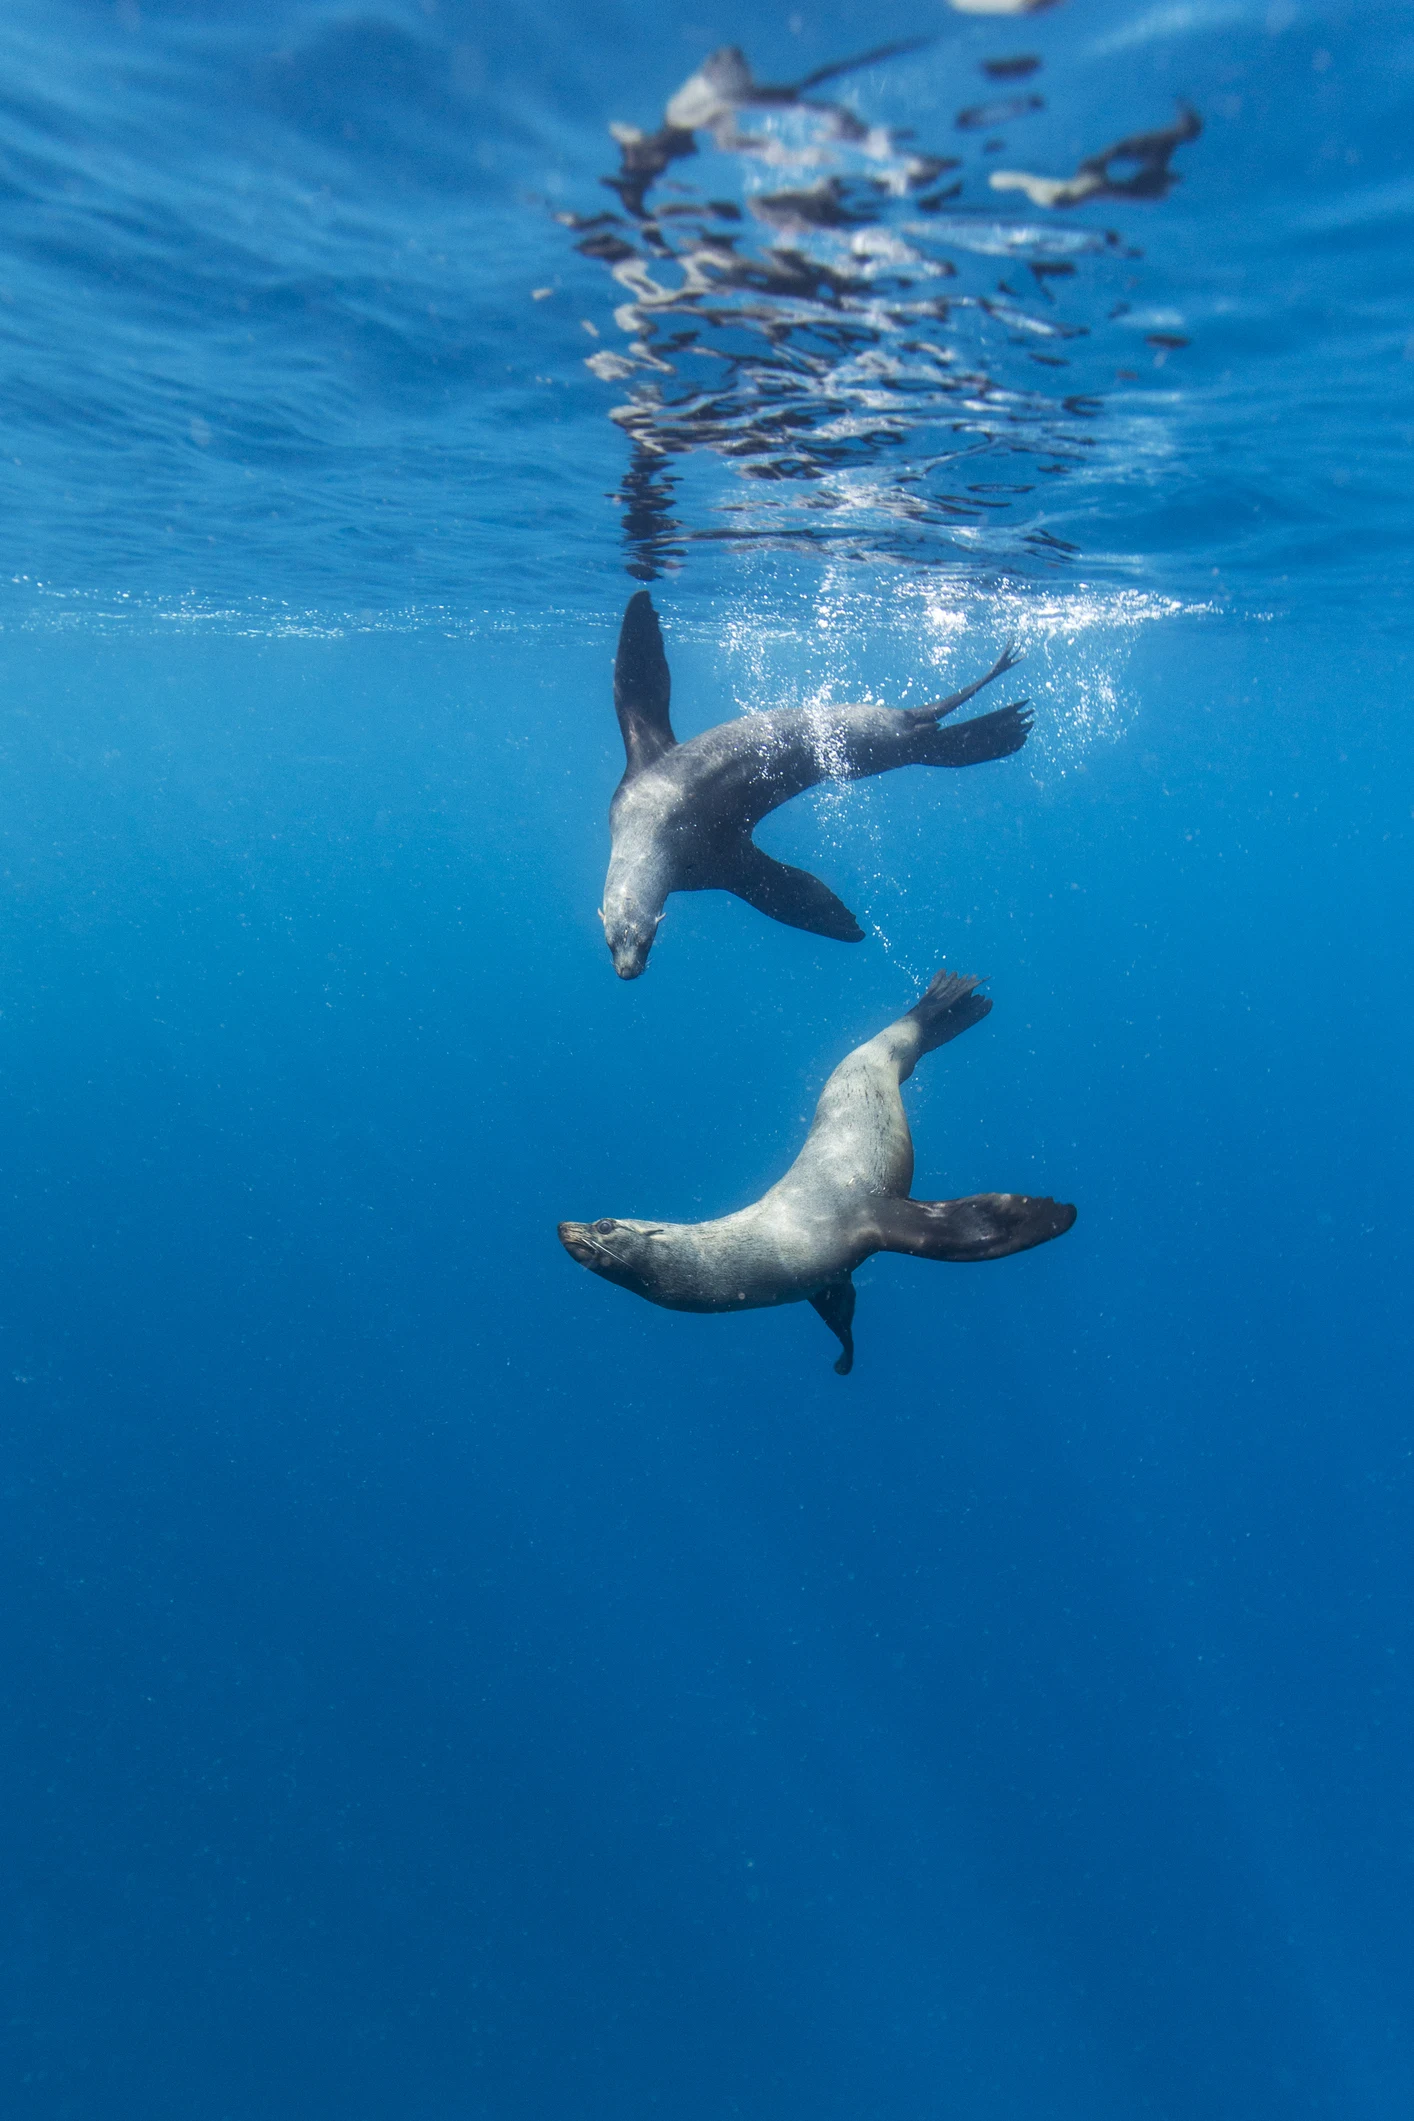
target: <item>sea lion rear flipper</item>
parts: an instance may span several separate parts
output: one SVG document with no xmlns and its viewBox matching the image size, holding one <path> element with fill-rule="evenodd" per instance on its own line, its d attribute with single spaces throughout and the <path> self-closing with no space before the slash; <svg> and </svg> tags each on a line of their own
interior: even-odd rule
<svg viewBox="0 0 1414 2121">
<path fill-rule="evenodd" d="M 864 932 L 849 909 L 824 883 L 809 873 L 772 859 L 747 838 L 714 872 L 710 882 L 735 894 L 761 912 L 784 924 L 837 940 L 853 942 L 864 940 Z"/>
<path fill-rule="evenodd" d="M 941 700 L 918 708 L 903 710 L 912 726 L 920 726 L 927 722 L 936 721 L 952 713 L 1001 675 L 1015 666 L 1020 658 L 1014 644 L 1008 644 L 990 670 L 981 678 Z"/>
<path fill-rule="evenodd" d="M 940 969 L 906 1018 L 917 1025 L 922 1035 L 920 1054 L 935 1050 L 986 1017 L 993 1006 L 990 998 L 975 992 L 982 982 L 976 976 L 949 974 L 945 967 Z"/>
<path fill-rule="evenodd" d="M 967 1263 L 993 1260 L 1036 1246 L 1067 1232 L 1076 1220 L 1075 1207 L 1047 1198 L 1008 1194 L 986 1194 L 949 1201 L 881 1200 L 873 1205 L 880 1249 L 927 1259 Z"/>
<path fill-rule="evenodd" d="M 842 1353 L 834 1365 L 837 1375 L 848 1375 L 852 1368 L 854 1355 L 852 1324 L 856 1300 L 856 1292 L 851 1279 L 847 1277 L 843 1282 L 833 1283 L 808 1300 L 841 1343 Z"/>
<path fill-rule="evenodd" d="M 648 592 L 642 589 L 630 599 L 622 623 L 614 670 L 614 698 L 630 774 L 639 773 L 677 743 L 670 722 L 670 674 L 657 617 Z"/>
<path fill-rule="evenodd" d="M 1020 700 L 1003 708 L 948 727 L 932 728 L 917 749 L 916 763 L 939 766 L 962 767 L 1008 757 L 1023 747 L 1034 723 L 1027 700 Z"/>
</svg>

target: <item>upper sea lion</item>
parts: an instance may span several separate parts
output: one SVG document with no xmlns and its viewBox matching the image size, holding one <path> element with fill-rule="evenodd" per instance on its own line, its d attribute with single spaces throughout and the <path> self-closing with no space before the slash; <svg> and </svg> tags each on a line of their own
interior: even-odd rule
<svg viewBox="0 0 1414 2121">
<path fill-rule="evenodd" d="M 1070 1229 L 1076 1209 L 1052 1199 L 1002 1193 L 944 1201 L 912 1201 L 913 1147 L 900 1090 L 919 1058 L 981 1020 L 993 1005 L 975 992 L 978 981 L 942 970 L 913 1009 L 841 1061 L 822 1091 L 806 1143 L 788 1172 L 753 1205 L 720 1219 L 690 1225 L 615 1219 L 559 1224 L 559 1239 L 578 1263 L 663 1307 L 696 1312 L 727 1312 L 808 1300 L 842 1343 L 836 1371 L 847 1375 L 853 1363 L 854 1270 L 876 1251 L 894 1251 L 925 1259 L 971 1262 L 996 1259 L 1040 1244 Z"/>
<path fill-rule="evenodd" d="M 985 676 L 938 703 L 898 711 L 870 703 L 773 710 L 718 725 L 680 745 L 670 725 L 670 673 L 651 598 L 645 589 L 631 597 L 622 625 L 614 673 L 614 697 L 628 762 L 610 807 L 612 846 L 601 917 L 618 976 L 629 980 L 643 973 L 667 899 L 674 890 L 726 889 L 780 922 L 842 941 L 862 941 L 864 932 L 841 900 L 813 875 L 774 860 L 754 845 L 752 830 L 771 811 L 823 780 L 847 781 L 910 765 L 959 767 L 1005 757 L 1022 747 L 1032 724 L 1025 699 L 946 730 L 938 723 L 1017 660 L 1008 648 Z"/>
</svg>

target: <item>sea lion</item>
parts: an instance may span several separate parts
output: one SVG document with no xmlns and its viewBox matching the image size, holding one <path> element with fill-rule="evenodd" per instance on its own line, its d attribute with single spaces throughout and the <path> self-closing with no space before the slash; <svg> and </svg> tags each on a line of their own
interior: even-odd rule
<svg viewBox="0 0 1414 2121">
<path fill-rule="evenodd" d="M 754 1204 L 726 1217 L 692 1225 L 616 1219 L 560 1223 L 558 1237 L 575 1261 L 664 1308 L 721 1313 L 808 1300 L 842 1343 L 836 1373 L 847 1375 L 853 1364 L 854 1269 L 878 1250 L 959 1262 L 987 1261 L 1030 1248 L 1065 1233 L 1075 1221 L 1075 1207 L 1047 1198 L 991 1193 L 950 1201 L 912 1201 L 913 1147 L 899 1088 L 922 1055 L 949 1041 L 990 1013 L 991 1001 L 975 993 L 979 981 L 941 970 L 914 1008 L 840 1062 L 821 1093 L 806 1144 L 787 1173 Z"/>
<path fill-rule="evenodd" d="M 637 978 L 645 968 L 667 898 L 675 890 L 726 889 L 785 925 L 851 943 L 864 939 L 856 918 L 820 879 L 764 855 L 750 836 L 761 818 L 803 791 L 826 780 L 846 781 L 912 765 L 960 767 L 1009 756 L 1025 743 L 1032 721 L 1024 699 L 945 731 L 938 722 L 1015 663 L 1008 648 L 983 678 L 933 705 L 897 710 L 871 704 L 773 710 L 718 725 L 680 745 L 670 725 L 670 672 L 650 595 L 645 589 L 631 597 L 622 624 L 614 672 L 614 698 L 628 762 L 610 807 L 612 846 L 601 917 L 616 971 L 624 979 Z"/>
</svg>

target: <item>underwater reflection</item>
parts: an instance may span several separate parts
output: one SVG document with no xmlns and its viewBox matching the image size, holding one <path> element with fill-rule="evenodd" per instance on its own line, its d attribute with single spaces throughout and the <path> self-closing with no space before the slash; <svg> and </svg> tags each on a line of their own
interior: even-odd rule
<svg viewBox="0 0 1414 2121">
<path fill-rule="evenodd" d="M 1018 222 L 966 202 L 968 141 L 983 134 L 982 155 L 1002 150 L 995 127 L 1024 122 L 1046 106 L 1029 87 L 963 106 L 954 119 L 962 155 L 922 148 L 913 135 L 813 93 L 827 82 L 921 52 L 928 39 L 876 48 L 783 85 L 760 84 L 738 47 L 715 50 L 669 98 L 656 130 L 614 122 L 620 167 L 603 178 L 619 210 L 557 216 L 613 281 L 620 346 L 599 348 L 585 363 L 602 382 L 628 386 L 609 414 L 628 439 L 631 460 L 620 491 L 627 572 L 645 581 L 678 564 L 694 539 L 813 549 L 934 567 L 984 558 L 1000 566 L 1061 566 L 1077 549 L 1048 523 L 1050 484 L 1093 462 L 1105 383 L 1114 377 L 1113 352 L 1085 344 L 1124 311 L 1114 276 L 1141 255 L 1114 230 Z M 1019 191 L 1044 212 L 1097 199 L 1160 200 L 1177 180 L 1171 157 L 1202 130 L 1197 113 L 1183 105 L 1171 127 L 1129 136 L 1085 160 L 1065 179 L 990 167 L 985 191 Z M 700 522 L 672 514 L 672 463 L 705 451 L 737 475 Z M 981 62 L 991 84 L 1031 80 L 1042 62 L 1031 55 Z M 709 155 L 711 183 L 689 184 L 678 166 Z"/>
<path fill-rule="evenodd" d="M 1074 205 L 1093 198 L 1125 198 L 1149 200 L 1163 198 L 1181 177 L 1169 166 L 1175 149 L 1196 139 L 1203 129 L 1200 117 L 1188 106 L 1180 102 L 1178 118 L 1171 127 L 1130 136 L 1082 160 L 1071 178 L 1056 179 L 1020 171 L 993 171 L 988 182 L 995 191 L 1023 191 L 1033 204 L 1049 209 Z M 1116 174 L 1116 165 L 1133 165 L 1130 175 Z"/>
</svg>

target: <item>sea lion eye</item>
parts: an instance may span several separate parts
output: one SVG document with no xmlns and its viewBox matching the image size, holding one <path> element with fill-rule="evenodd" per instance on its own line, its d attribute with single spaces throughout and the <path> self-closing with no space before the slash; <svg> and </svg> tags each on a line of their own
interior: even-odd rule
<svg viewBox="0 0 1414 2121">
<path fill-rule="evenodd" d="M 612 1234 L 616 1226 L 612 1219 L 599 1219 L 593 1226 L 595 1233 L 600 1236 L 607 1236 Z"/>
</svg>

